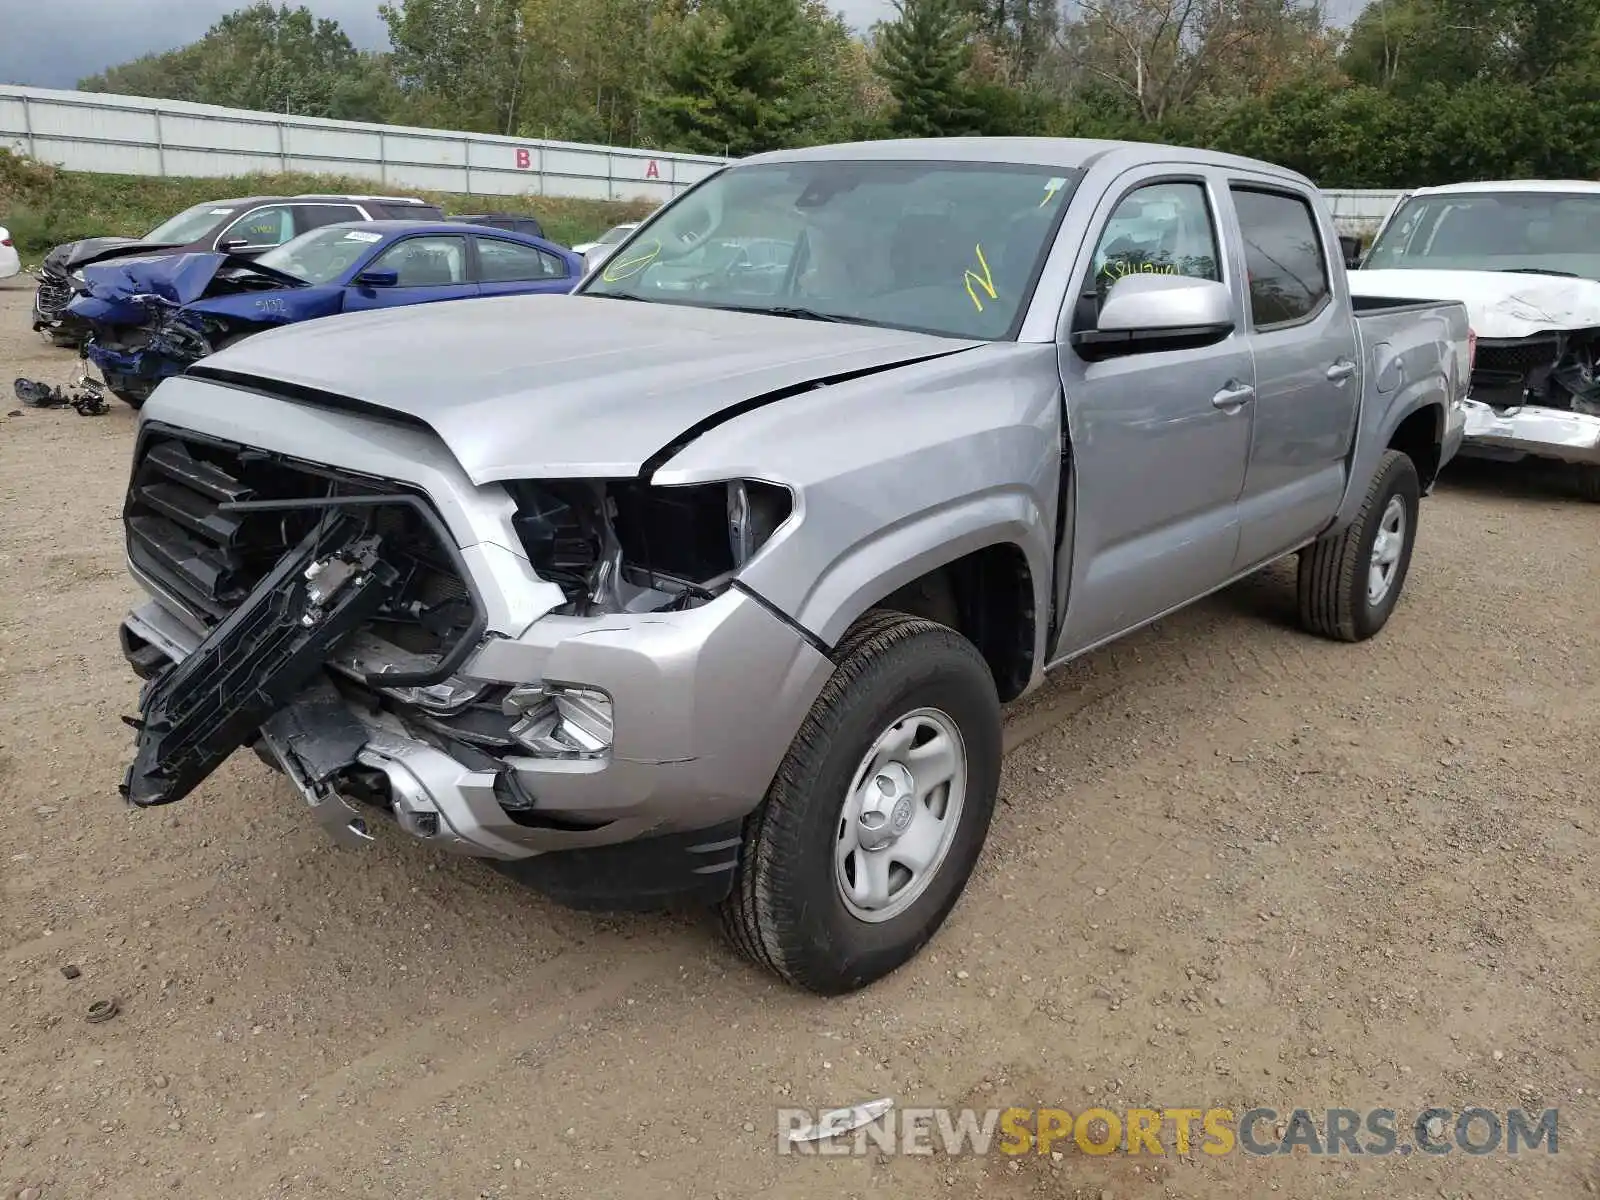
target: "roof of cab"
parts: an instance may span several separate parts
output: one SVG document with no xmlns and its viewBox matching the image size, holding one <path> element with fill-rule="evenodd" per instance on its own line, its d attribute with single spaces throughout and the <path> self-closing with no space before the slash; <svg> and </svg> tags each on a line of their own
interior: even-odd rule
<svg viewBox="0 0 1600 1200">
<path fill-rule="evenodd" d="M 1311 183 L 1304 176 L 1280 165 L 1220 152 L 1156 143 L 1092 139 L 1033 137 L 954 137 L 950 138 L 893 139 L 847 143 L 773 151 L 738 160 L 733 166 L 760 163 L 841 160 L 908 160 L 1003 163 L 1057 167 L 1070 170 L 1085 170 L 1098 160 L 1115 155 L 1127 158 L 1130 166 L 1143 162 L 1171 162 L 1225 167 L 1271 174 L 1301 183 Z"/>
</svg>

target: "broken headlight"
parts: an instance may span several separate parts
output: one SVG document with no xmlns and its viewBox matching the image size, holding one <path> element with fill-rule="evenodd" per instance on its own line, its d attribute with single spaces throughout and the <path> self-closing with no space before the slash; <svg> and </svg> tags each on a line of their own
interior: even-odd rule
<svg viewBox="0 0 1600 1200">
<path fill-rule="evenodd" d="M 716 595 L 766 543 L 793 512 L 793 495 L 786 487 L 762 481 L 742 480 L 667 487 L 632 479 L 574 484 L 562 481 L 513 484 L 510 489 L 519 507 L 513 522 L 535 571 L 564 589 L 571 613 L 659 611 L 702 603 Z"/>
</svg>

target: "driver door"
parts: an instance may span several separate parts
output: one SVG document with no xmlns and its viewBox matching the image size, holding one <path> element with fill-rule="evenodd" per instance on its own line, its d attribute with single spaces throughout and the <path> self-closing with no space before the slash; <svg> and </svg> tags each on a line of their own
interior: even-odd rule
<svg viewBox="0 0 1600 1200">
<path fill-rule="evenodd" d="M 1170 169 L 1127 173 L 1109 192 L 1091 228 L 1091 253 L 1080 258 L 1058 349 L 1072 453 L 1064 485 L 1073 488 L 1058 554 L 1055 611 L 1062 616 L 1053 660 L 1081 652 L 1222 585 L 1231 574 L 1240 536 L 1238 505 L 1250 451 L 1255 377 L 1238 269 L 1227 252 L 1217 215 L 1223 181 L 1203 169 L 1177 174 Z M 1206 346 L 1127 352 L 1090 362 L 1071 346 L 1071 332 L 1093 327 L 1100 303 L 1122 275 L 1139 274 L 1190 275 L 1228 283 L 1232 293 L 1234 330 Z"/>
</svg>

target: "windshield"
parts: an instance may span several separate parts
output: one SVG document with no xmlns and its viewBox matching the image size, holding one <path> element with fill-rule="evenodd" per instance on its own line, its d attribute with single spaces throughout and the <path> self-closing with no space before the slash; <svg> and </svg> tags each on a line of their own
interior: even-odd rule
<svg viewBox="0 0 1600 1200">
<path fill-rule="evenodd" d="M 179 245 L 191 243 L 202 237 L 236 211 L 234 208 L 212 204 L 201 204 L 186 210 L 171 218 L 149 233 L 144 240 L 151 242 Z"/>
<path fill-rule="evenodd" d="M 335 224 L 309 231 L 263 254 L 256 260 L 259 264 L 297 277 L 313 284 L 326 284 L 338 279 L 377 243 L 383 239 L 381 233 Z"/>
<path fill-rule="evenodd" d="M 1374 244 L 1362 267 L 1369 269 L 1421 269 L 1526 271 L 1600 278 L 1600 194 L 1537 192 L 1484 192 L 1417 197 L 1405 202 Z"/>
<path fill-rule="evenodd" d="M 1062 168 L 995 163 L 827 160 L 730 167 L 673 204 L 616 250 L 581 293 L 874 324 L 966 338 L 995 339 L 1009 336 L 1032 287 L 1036 268 L 1076 178 Z"/>
</svg>

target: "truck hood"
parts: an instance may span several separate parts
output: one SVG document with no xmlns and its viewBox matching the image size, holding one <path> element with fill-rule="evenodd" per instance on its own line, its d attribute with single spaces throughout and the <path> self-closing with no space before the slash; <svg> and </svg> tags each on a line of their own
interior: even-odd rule
<svg viewBox="0 0 1600 1200">
<path fill-rule="evenodd" d="M 982 342 L 872 327 L 598 297 L 549 295 L 483 298 L 334 317 L 258 334 L 205 359 L 190 375 L 276 392 L 307 403 L 383 410 L 433 429 L 476 484 L 508 479 L 628 477 L 638 475 L 666 446 L 727 416 L 819 386 L 978 346 Z"/>
<path fill-rule="evenodd" d="M 1349 272 L 1351 292 L 1358 296 L 1462 301 L 1467 307 L 1472 328 L 1480 339 L 1517 339 L 1548 331 L 1582 329 L 1600 326 L 1600 280 L 1494 271 L 1403 269 L 1361 270 Z"/>
<path fill-rule="evenodd" d="M 114 302 L 150 295 L 158 296 L 176 305 L 188 304 L 204 296 L 219 272 L 225 269 L 246 270 L 273 280 L 285 287 L 305 287 L 305 281 L 257 264 L 246 258 L 222 253 L 195 252 L 182 255 L 120 259 L 82 269 L 84 284 L 89 295 L 97 299 Z"/>
</svg>

